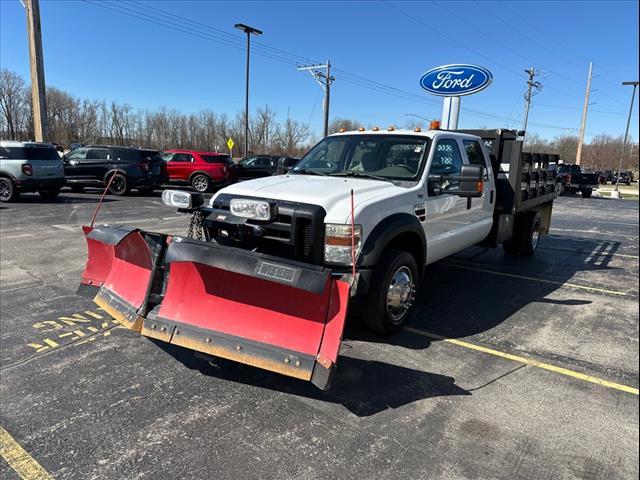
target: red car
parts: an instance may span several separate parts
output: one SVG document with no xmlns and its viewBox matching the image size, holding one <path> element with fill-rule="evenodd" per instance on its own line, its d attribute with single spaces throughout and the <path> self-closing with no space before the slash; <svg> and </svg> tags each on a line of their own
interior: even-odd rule
<svg viewBox="0 0 640 480">
<path fill-rule="evenodd" d="M 227 185 L 236 181 L 236 172 L 229 155 L 218 153 L 176 149 L 165 151 L 162 155 L 167 164 L 170 182 L 176 184 L 191 185 L 197 192 L 207 192 L 213 187 Z"/>
</svg>

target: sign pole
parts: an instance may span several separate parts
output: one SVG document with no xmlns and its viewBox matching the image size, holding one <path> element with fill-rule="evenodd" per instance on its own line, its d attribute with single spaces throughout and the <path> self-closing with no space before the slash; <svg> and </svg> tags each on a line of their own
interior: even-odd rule
<svg viewBox="0 0 640 480">
<path fill-rule="evenodd" d="M 443 106 L 442 115 L 441 128 L 445 130 L 456 130 L 458 127 L 458 123 L 460 108 L 460 97 L 456 96 L 447 96 L 443 98 Z"/>
</svg>

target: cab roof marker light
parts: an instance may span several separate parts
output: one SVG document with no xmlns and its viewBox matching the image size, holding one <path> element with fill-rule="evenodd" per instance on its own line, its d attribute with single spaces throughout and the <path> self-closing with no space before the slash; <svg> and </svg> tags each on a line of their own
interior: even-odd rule
<svg viewBox="0 0 640 480">
<path fill-rule="evenodd" d="M 434 120 L 430 122 L 430 129 L 433 130 L 439 130 L 440 128 L 440 121 L 438 120 Z"/>
<path fill-rule="evenodd" d="M 379 127 L 375 126 L 373 128 L 372 126 L 372 131 L 379 131 Z"/>
<path fill-rule="evenodd" d="M 420 127 L 416 127 L 414 130 L 414 132 L 418 132 L 416 133 L 422 132 L 422 129 Z"/>
<path fill-rule="evenodd" d="M 389 126 L 387 129 L 387 131 L 395 131 L 395 127 L 393 126 Z"/>
<path fill-rule="evenodd" d="M 364 127 L 360 127 L 359 126 L 358 131 L 361 132 L 365 131 L 365 128 Z"/>
</svg>

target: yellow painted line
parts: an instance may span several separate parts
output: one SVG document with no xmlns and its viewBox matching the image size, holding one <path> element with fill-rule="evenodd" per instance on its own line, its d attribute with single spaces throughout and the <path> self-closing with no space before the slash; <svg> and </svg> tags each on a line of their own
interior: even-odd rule
<svg viewBox="0 0 640 480">
<path fill-rule="evenodd" d="M 613 253 L 609 254 L 600 254 L 603 255 L 611 255 L 626 258 L 636 259 L 640 259 L 640 257 L 639 256 L 624 254 Z"/>
<path fill-rule="evenodd" d="M 628 296 L 628 293 L 619 291 L 587 286 L 583 285 L 566 282 L 562 282 L 521 275 L 514 274 L 479 268 L 456 264 L 448 262 L 444 265 L 451 267 L 486 273 L 502 276 L 550 284 L 571 288 L 620 296 Z"/>
<path fill-rule="evenodd" d="M 406 331 L 430 338 L 447 342 L 455 345 L 485 353 L 517 362 L 554 372 L 563 375 L 575 378 L 602 386 L 622 391 L 636 395 L 639 395 L 639 389 L 625 385 L 619 384 L 564 368 L 549 364 L 533 359 L 523 357 L 503 352 L 460 340 L 444 337 L 436 334 L 411 327 L 405 327 Z"/>
<path fill-rule="evenodd" d="M 43 342 L 52 347 L 58 347 L 59 345 L 59 344 L 52 340 L 47 338 L 46 337 L 43 341 Z"/>
<path fill-rule="evenodd" d="M 25 450 L 18 444 L 4 428 L 0 426 L 0 454 L 7 464 L 24 480 L 53 480 L 53 477 Z"/>
<path fill-rule="evenodd" d="M 78 337 L 82 337 L 86 335 L 82 330 L 75 330 L 74 332 Z"/>
<path fill-rule="evenodd" d="M 83 312 L 85 313 L 85 314 L 94 318 L 98 319 L 102 319 L 103 317 L 103 316 L 89 310 Z"/>
<path fill-rule="evenodd" d="M 98 328 L 91 326 L 87 327 L 88 330 L 92 332 L 97 332 L 99 331 Z"/>
</svg>

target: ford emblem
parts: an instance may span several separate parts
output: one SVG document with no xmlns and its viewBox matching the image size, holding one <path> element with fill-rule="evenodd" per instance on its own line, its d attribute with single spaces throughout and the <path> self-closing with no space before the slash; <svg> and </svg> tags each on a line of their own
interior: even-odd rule
<svg viewBox="0 0 640 480">
<path fill-rule="evenodd" d="M 420 84 L 425 90 L 434 95 L 443 96 L 460 96 L 469 95 L 481 91 L 491 84 L 492 80 L 492 75 L 490 71 L 483 67 L 464 64 L 453 64 L 451 65 L 439 66 L 428 71 L 421 77 Z"/>
</svg>

